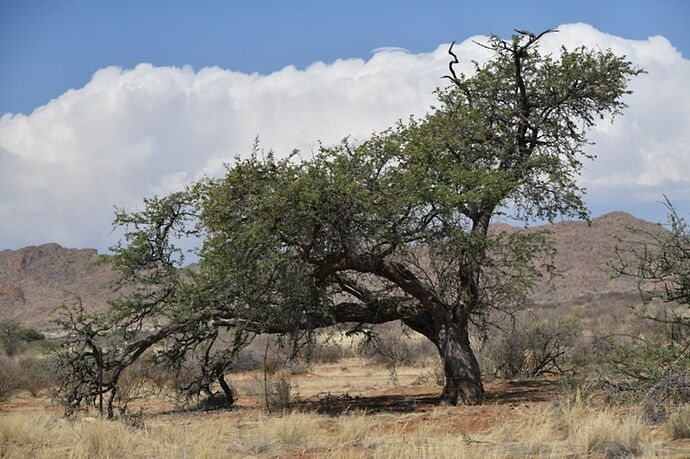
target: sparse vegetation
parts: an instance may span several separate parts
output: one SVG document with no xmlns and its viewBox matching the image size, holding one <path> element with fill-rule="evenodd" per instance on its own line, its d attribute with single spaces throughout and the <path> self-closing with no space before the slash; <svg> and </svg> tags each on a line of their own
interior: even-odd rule
<svg viewBox="0 0 690 459">
<path fill-rule="evenodd" d="M 350 458 L 361 457 L 497 457 L 562 457 L 567 454 L 576 457 L 647 457 L 665 452 L 659 441 L 663 438 L 646 429 L 643 423 L 634 415 L 596 410 L 590 407 L 577 405 L 564 408 L 552 407 L 524 410 L 482 429 L 469 431 L 449 425 L 448 420 L 454 416 L 454 408 L 437 408 L 426 414 L 412 414 L 395 418 L 357 413 L 350 413 L 336 418 L 312 413 L 296 412 L 279 416 L 255 414 L 230 413 L 221 417 L 147 418 L 145 429 L 130 426 L 123 422 L 108 422 L 100 419 L 78 418 L 69 422 L 51 415 L 14 414 L 0 418 L 0 453 L 4 457 L 121 457 L 125 454 L 129 457 L 274 457 L 278 455 L 301 455 Z"/>
<path fill-rule="evenodd" d="M 42 340 L 45 338 L 43 334 L 32 328 L 23 326 L 20 322 L 10 319 L 0 320 L 0 342 L 6 356 L 10 357 L 20 352 L 27 343 Z"/>
<path fill-rule="evenodd" d="M 15 362 L 7 358 L 0 357 L 0 403 L 6 400 L 11 396 L 21 387 L 21 382 L 19 374 L 19 370 Z"/>
<path fill-rule="evenodd" d="M 484 372 L 492 377 L 510 378 L 517 377 L 532 377 L 563 374 L 572 368 L 571 358 L 574 354 L 576 341 L 582 332 L 580 322 L 572 317 L 551 318 L 546 320 L 537 318 L 534 313 L 520 316 L 495 339 L 487 342 L 480 351 Z"/>
<path fill-rule="evenodd" d="M 489 231 L 492 217 L 508 213 L 521 222 L 587 214 L 576 179 L 588 154 L 582 151 L 595 118 L 620 114 L 629 78 L 643 72 L 609 51 L 565 50 L 557 57 L 538 54 L 539 35 L 519 31 L 509 42 L 493 37 L 486 46 L 494 55 L 471 76 L 457 75 L 451 60 L 448 88 L 438 90 L 439 106 L 424 118 L 399 124 L 358 144 L 347 140 L 304 161 L 280 160 L 256 146 L 250 158 L 236 161 L 222 178 L 201 180 L 181 192 L 146 200 L 143 211 L 116 213 L 125 238 L 112 250 L 120 295 L 106 314 L 86 310 L 78 299 L 62 308 L 60 345 L 51 358 L 27 345 L 45 336 L 14 321 L 0 321 L 0 401 L 9 413 L 0 417 L 0 457 L 554 457 L 635 457 L 667 452 L 667 444 L 690 437 L 689 315 L 663 306 L 652 315 L 646 300 L 640 316 L 586 315 L 592 299 L 581 295 L 567 312 L 536 304 L 530 312 L 521 311 L 537 278 L 552 271 L 544 232 Z M 688 229 L 683 219 L 671 213 L 671 239 L 654 239 L 661 251 L 633 250 L 631 258 L 621 257 L 620 273 L 635 275 L 657 288 L 642 292 L 664 300 L 689 303 Z M 185 251 L 175 244 L 187 237 L 203 239 L 195 268 L 183 267 Z M 47 405 L 48 388 L 68 416 L 31 412 Z M 613 294 L 611 301 L 626 302 L 629 296 Z"/>
<path fill-rule="evenodd" d="M 305 341 L 312 342 L 318 329 L 352 323 L 352 331 L 362 331 L 361 326 L 399 321 L 431 343 L 443 363 L 444 387 L 440 397 L 451 404 L 483 404 L 485 396 L 481 372 L 470 337 L 472 326 L 488 337 L 488 320 L 495 310 L 509 314 L 524 304 L 536 279 L 551 268 L 535 256 L 551 252 L 542 232 L 489 232 L 492 217 L 506 215 L 527 225 L 537 220 L 588 216 L 577 181 L 584 160 L 594 158 L 584 148 L 597 118 L 613 118 L 622 112 L 629 79 L 644 72 L 622 56 L 583 47 L 549 56 L 540 53 L 539 42 L 551 29 L 537 35 L 519 30 L 509 41 L 493 35 L 484 46 L 492 54 L 469 75 L 456 73 L 457 58 L 450 46 L 449 86 L 437 89 L 438 103 L 426 116 L 400 123 L 361 142 L 347 139 L 300 161 L 262 151 L 257 141 L 250 155 L 229 165 L 224 177 L 203 179 L 176 193 L 147 199 L 139 212 L 116 211 L 116 223 L 124 237 L 113 249 L 112 265 L 120 274 L 114 285 L 122 293 L 107 314 L 91 315 L 78 305 L 66 306 L 61 324 L 66 335 L 58 366 L 64 373 L 59 397 L 70 411 L 97 402 L 112 417 L 127 368 L 146 355 L 195 377 L 186 386 L 192 395 L 213 394 L 217 384 L 231 406 L 235 397 L 225 377 L 242 349 L 260 334 L 280 334 L 291 346 L 291 362 Z M 533 328 L 535 347 L 524 346 L 524 371 L 532 376 L 559 370 L 568 336 Z M 397 385 L 397 364 L 412 358 L 400 342 L 380 345 L 376 353 L 393 362 L 389 379 Z M 193 270 L 184 266 L 188 249 L 199 259 Z M 184 240 L 200 244 L 190 250 Z M 309 366 L 294 366 L 295 371 L 306 371 Z"/>
</svg>

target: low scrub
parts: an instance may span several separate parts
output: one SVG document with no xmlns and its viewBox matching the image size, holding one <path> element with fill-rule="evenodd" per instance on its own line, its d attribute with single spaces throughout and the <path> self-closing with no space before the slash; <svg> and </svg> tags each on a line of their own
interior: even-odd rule
<svg viewBox="0 0 690 459">
<path fill-rule="evenodd" d="M 663 432 L 646 426 L 636 415 L 623 411 L 597 410 L 585 405 L 564 403 L 559 406 L 511 410 L 510 414 L 485 429 L 472 431 L 459 431 L 453 420 L 457 415 L 456 408 L 440 407 L 426 413 L 413 413 L 397 416 L 382 416 L 352 413 L 337 417 L 299 412 L 269 415 L 262 411 L 227 412 L 217 416 L 146 416 L 145 427 L 124 418 L 107 421 L 97 418 L 74 417 L 70 419 L 44 414 L 11 414 L 0 416 L 0 457 L 69 457 L 76 458 L 99 457 L 206 457 L 223 458 L 246 457 L 366 457 L 389 458 L 414 457 L 454 458 L 463 457 L 511 458 L 520 457 L 646 457 L 668 453 L 661 444 Z"/>
<path fill-rule="evenodd" d="M 534 377 L 552 374 L 562 374 L 570 368 L 570 360 L 576 348 L 577 339 L 582 331 L 578 320 L 573 318 L 556 319 L 547 321 L 529 315 L 519 319 L 508 327 L 504 327 L 504 333 L 486 342 L 480 350 L 479 355 L 481 365 L 486 375 L 495 378 Z"/>
<path fill-rule="evenodd" d="M 675 440 L 678 439 L 685 439 L 690 438 L 690 406 L 685 406 L 680 408 L 679 408 L 669 416 L 666 424 L 666 429 L 671 438 Z"/>
<path fill-rule="evenodd" d="M 370 334 L 361 342 L 359 350 L 360 354 L 375 364 L 383 365 L 389 368 L 400 366 L 411 366 L 424 364 L 431 358 L 438 358 L 438 351 L 430 341 L 411 331 L 406 327 L 393 324 L 393 326 L 381 327 Z"/>
<path fill-rule="evenodd" d="M 22 384 L 19 368 L 13 360 L 4 357 L 0 357 L 0 402 L 5 401 L 17 392 L 21 387 L 21 382 Z"/>
</svg>

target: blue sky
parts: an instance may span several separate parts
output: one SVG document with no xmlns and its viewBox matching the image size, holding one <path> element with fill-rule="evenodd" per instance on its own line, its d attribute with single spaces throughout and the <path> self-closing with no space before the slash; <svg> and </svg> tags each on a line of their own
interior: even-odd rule
<svg viewBox="0 0 690 459">
<path fill-rule="evenodd" d="M 130 68 L 141 62 L 162 66 L 217 66 L 244 72 L 270 73 L 290 64 L 300 68 L 316 61 L 330 62 L 338 58 L 368 57 L 372 49 L 387 46 L 403 47 L 413 52 L 426 52 L 443 43 L 477 34 L 509 35 L 514 27 L 538 31 L 564 23 L 584 22 L 608 33 L 634 39 L 643 39 L 653 35 L 664 35 L 686 56 L 690 56 L 690 2 L 681 0 L 631 1 L 416 1 L 238 1 L 112 0 L 0 0 L 0 113 L 27 113 L 69 89 L 82 87 L 97 69 L 112 65 Z"/>
<path fill-rule="evenodd" d="M 561 46 L 587 46 L 623 54 L 649 72 L 629 83 L 634 93 L 625 99 L 629 106 L 614 124 L 604 120 L 591 131 L 589 152 L 599 157 L 586 165 L 578 182 L 589 191 L 585 199 L 594 216 L 620 209 L 652 221 L 664 220 L 663 194 L 667 195 L 684 215 L 690 210 L 690 1 L 470 2 L 277 1 L 273 2 L 0 0 L 0 250 L 54 241 L 68 247 L 95 247 L 103 252 L 118 239 L 112 231 L 113 206 L 136 209 L 144 197 L 172 192 L 199 178 L 223 174 L 225 164 L 248 152 L 258 134 L 264 147 L 284 156 L 297 147 L 307 156 L 322 142 L 332 144 L 349 135 L 360 140 L 410 115 L 423 116 L 435 102 L 433 92 L 447 71 L 449 42 L 456 40 L 461 72 L 472 72 L 471 60 L 486 60 L 487 52 L 474 43 L 495 34 L 508 38 L 515 26 L 537 32 L 556 26 L 561 30 L 542 39 L 542 51 L 557 54 Z"/>
</svg>

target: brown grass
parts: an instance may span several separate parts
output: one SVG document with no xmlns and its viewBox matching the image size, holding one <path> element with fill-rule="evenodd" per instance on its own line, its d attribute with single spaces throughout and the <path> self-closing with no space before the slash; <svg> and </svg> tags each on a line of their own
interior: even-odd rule
<svg viewBox="0 0 690 459">
<path fill-rule="evenodd" d="M 191 416 L 168 416 L 148 419 L 144 429 L 134 429 L 119 422 L 84 417 L 69 421 L 56 415 L 13 413 L 0 418 L 0 457 L 13 458 L 36 457 L 106 458 L 125 457 L 169 457 L 190 458 L 299 456 L 322 457 L 440 457 L 563 457 L 567 455 L 578 457 L 630 457 L 654 454 L 660 450 L 653 435 L 649 434 L 635 416 L 622 417 L 613 413 L 582 407 L 571 409 L 526 410 L 508 420 L 489 429 L 474 432 L 458 431 L 449 420 L 449 415 L 457 415 L 457 409 L 442 407 L 433 411 L 424 422 L 419 422 L 418 416 L 400 416 L 396 421 L 389 415 L 367 415 L 356 413 L 334 418 L 313 413 L 294 413 L 283 416 L 267 416 L 260 413 L 227 413 Z"/>
<path fill-rule="evenodd" d="M 550 381 L 505 381 L 488 384 L 489 401 L 481 407 L 456 407 L 440 405 L 433 397 L 439 387 L 412 385 L 424 369 L 402 368 L 398 388 L 387 382 L 387 369 L 364 364 L 359 360 L 347 360 L 336 365 L 317 367 L 313 373 L 295 376 L 295 381 L 304 397 L 290 414 L 268 414 L 262 409 L 260 397 L 240 391 L 239 407 L 233 411 L 202 412 L 165 414 L 165 404 L 149 405 L 143 428 L 133 428 L 118 420 L 108 421 L 85 414 L 69 420 L 48 407 L 46 399 L 34 399 L 34 405 L 22 404 L 25 399 L 17 398 L 0 408 L 0 458 L 89 458 L 132 457 L 208 458 L 263 457 L 407 458 L 602 457 L 646 457 L 658 455 L 688 457 L 689 450 L 683 447 L 682 440 L 672 440 L 672 426 L 653 427 L 642 424 L 634 410 L 597 409 L 579 402 L 559 402 Z M 246 384 L 256 380 L 256 374 L 248 373 L 238 379 Z M 324 396 L 324 389 L 332 391 L 330 397 Z"/>
</svg>

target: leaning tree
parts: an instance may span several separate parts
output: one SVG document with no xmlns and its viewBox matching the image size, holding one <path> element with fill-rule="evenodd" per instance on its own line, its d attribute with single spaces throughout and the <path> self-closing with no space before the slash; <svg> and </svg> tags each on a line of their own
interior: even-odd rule
<svg viewBox="0 0 690 459">
<path fill-rule="evenodd" d="M 456 73 L 457 58 L 450 47 L 449 86 L 438 90 L 438 106 L 422 119 L 411 119 L 359 143 L 348 141 L 323 149 L 311 159 L 298 161 L 295 154 L 281 160 L 256 148 L 250 157 L 230 164 L 224 177 L 199 181 L 182 192 L 147 201 L 143 212 L 119 213 L 116 222 L 126 228 L 124 241 L 114 249 L 113 261 L 127 292 L 114 306 L 109 327 L 127 330 L 109 364 L 112 375 L 155 343 L 160 354 L 178 362 L 192 349 L 209 345 L 223 328 L 232 331 L 236 350 L 254 333 L 287 333 L 308 335 L 317 328 L 346 323 L 357 331 L 361 326 L 399 320 L 434 343 L 444 364 L 445 382 L 442 397 L 450 403 L 480 404 L 485 398 L 478 364 L 470 345 L 470 326 L 483 327 L 489 310 L 505 310 L 521 303 L 540 270 L 533 260 L 545 243 L 539 233 L 498 233 L 490 230 L 491 219 L 499 214 L 526 224 L 565 216 L 588 217 L 577 182 L 583 160 L 593 156 L 584 150 L 588 131 L 599 119 L 620 114 L 629 78 L 642 72 L 623 57 L 590 49 L 562 50 L 556 56 L 539 54 L 538 41 L 550 30 L 538 35 L 520 31 L 509 42 L 493 36 L 485 46 L 491 56 L 468 76 Z M 199 264 L 192 270 L 181 270 L 183 252 L 175 242 L 186 236 L 201 242 L 195 251 Z M 218 377 L 231 358 L 232 352 L 220 355 Z"/>
</svg>

